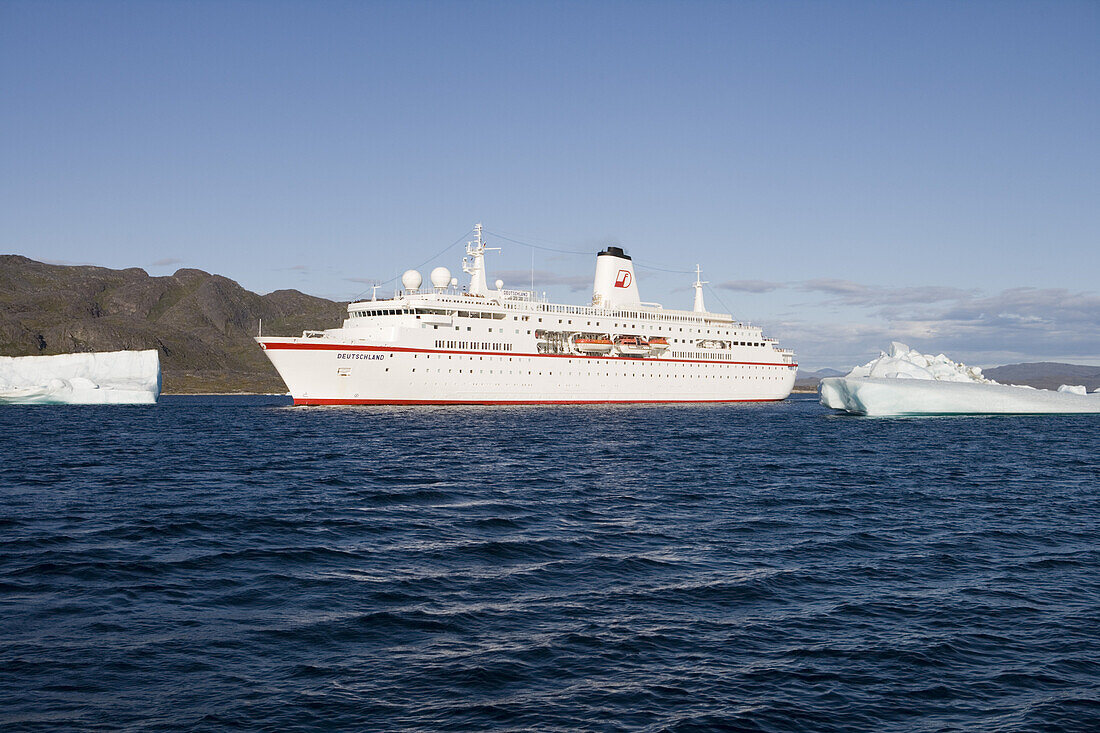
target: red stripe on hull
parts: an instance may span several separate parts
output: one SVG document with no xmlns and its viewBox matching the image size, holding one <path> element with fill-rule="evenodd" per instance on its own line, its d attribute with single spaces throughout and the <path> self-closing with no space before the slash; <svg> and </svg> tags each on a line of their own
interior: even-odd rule
<svg viewBox="0 0 1100 733">
<path fill-rule="evenodd" d="M 348 345 L 272 342 L 260 341 L 262 348 L 274 350 L 362 351 L 372 351 L 406 353 L 449 354 L 460 354 L 465 355 L 552 358 L 587 359 L 600 359 L 620 361 L 630 359 L 651 363 L 671 363 L 680 362 L 758 366 L 798 367 L 797 363 L 745 362 L 735 361 L 667 358 L 661 357 L 619 356 L 615 357 L 592 355 L 548 354 L 513 352 L 444 350 L 403 347 L 390 347 L 367 345 Z"/>
<path fill-rule="evenodd" d="M 681 400 L 400 400 L 356 399 L 294 398 L 293 404 L 298 406 L 345 405 L 574 405 L 597 404 L 690 404 L 713 403 L 757 403 L 782 401 L 786 398 L 762 399 Z"/>
</svg>

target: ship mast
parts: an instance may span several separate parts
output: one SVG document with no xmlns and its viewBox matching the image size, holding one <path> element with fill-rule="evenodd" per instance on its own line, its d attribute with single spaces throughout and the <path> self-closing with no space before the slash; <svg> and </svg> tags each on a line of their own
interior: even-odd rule
<svg viewBox="0 0 1100 733">
<path fill-rule="evenodd" d="M 479 221 L 475 226 L 475 240 L 466 242 L 466 250 L 467 258 L 463 258 L 462 266 L 464 271 L 471 276 L 468 291 L 470 295 L 483 296 L 488 296 L 488 284 L 483 253 L 494 250 L 499 252 L 500 248 L 491 248 L 485 246 L 482 236 L 482 225 Z"/>
<path fill-rule="evenodd" d="M 707 281 L 701 281 L 701 270 L 698 264 L 696 266 L 696 280 L 693 286 L 695 290 L 694 303 L 693 312 L 706 312 L 703 296 L 703 285 L 707 284 Z"/>
</svg>

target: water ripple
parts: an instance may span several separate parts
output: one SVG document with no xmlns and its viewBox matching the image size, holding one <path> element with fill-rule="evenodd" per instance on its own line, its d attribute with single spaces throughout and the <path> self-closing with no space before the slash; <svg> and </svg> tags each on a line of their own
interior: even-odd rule
<svg viewBox="0 0 1100 733">
<path fill-rule="evenodd" d="M 1092 416 L 862 421 L 829 416 L 810 398 L 774 405 L 683 407 L 290 409 L 278 399 L 167 399 L 155 409 L 13 408 L 0 411 L 0 614 L 0 727 L 16 730 L 248 730 L 951 731 L 1100 730 L 1100 433 Z"/>
</svg>

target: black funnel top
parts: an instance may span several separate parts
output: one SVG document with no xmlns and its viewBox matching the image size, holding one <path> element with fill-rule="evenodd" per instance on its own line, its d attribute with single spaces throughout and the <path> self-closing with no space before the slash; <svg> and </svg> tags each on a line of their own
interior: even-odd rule
<svg viewBox="0 0 1100 733">
<path fill-rule="evenodd" d="M 598 256 L 603 255 L 610 255 L 628 260 L 632 260 L 630 256 L 626 254 L 622 248 L 617 246 L 609 246 L 603 251 L 598 253 Z"/>
</svg>

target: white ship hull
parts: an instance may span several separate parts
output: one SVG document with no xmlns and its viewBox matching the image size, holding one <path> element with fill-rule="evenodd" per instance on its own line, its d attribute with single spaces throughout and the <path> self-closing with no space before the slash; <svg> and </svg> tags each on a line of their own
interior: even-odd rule
<svg viewBox="0 0 1100 733">
<path fill-rule="evenodd" d="M 786 399 L 794 385 L 796 367 L 784 362 L 719 362 L 700 360 L 559 355 L 439 350 L 331 342 L 307 338 L 259 338 L 260 343 L 283 378 L 297 405 L 360 404 L 527 404 L 707 402 L 760 402 Z"/>
</svg>

